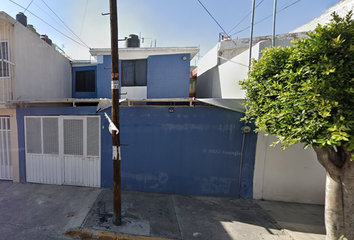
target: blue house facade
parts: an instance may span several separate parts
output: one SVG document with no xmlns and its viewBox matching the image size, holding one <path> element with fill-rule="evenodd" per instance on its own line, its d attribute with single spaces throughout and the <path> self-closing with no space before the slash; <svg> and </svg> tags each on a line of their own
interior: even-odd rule
<svg viewBox="0 0 354 240">
<path fill-rule="evenodd" d="M 122 189 L 140 191 L 181 194 L 252 198 L 254 160 L 256 133 L 244 133 L 240 130 L 245 124 L 239 120 L 245 115 L 240 112 L 232 111 L 199 102 L 189 98 L 190 59 L 198 52 L 198 48 L 128 48 L 119 50 L 120 60 L 120 86 L 122 102 L 120 107 L 121 163 Z M 17 108 L 20 176 L 20 181 L 111 188 L 113 183 L 112 162 L 112 137 L 107 129 L 109 124 L 104 116 L 104 112 L 110 116 L 111 108 L 107 108 L 97 112 L 97 104 L 102 101 L 108 101 L 111 96 L 111 64 L 110 49 L 90 49 L 95 61 L 78 61 L 72 63 L 72 98 L 64 99 L 52 99 L 18 103 L 25 107 Z"/>
</svg>

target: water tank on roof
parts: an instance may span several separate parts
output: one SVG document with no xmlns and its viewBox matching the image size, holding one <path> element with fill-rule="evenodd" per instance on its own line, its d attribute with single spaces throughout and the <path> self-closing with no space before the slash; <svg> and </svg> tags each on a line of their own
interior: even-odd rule
<svg viewBox="0 0 354 240">
<path fill-rule="evenodd" d="M 49 36 L 45 35 L 40 35 L 40 38 L 51 46 L 52 46 L 52 40 L 47 37 Z"/>
<path fill-rule="evenodd" d="M 129 37 L 126 38 L 125 42 L 125 46 L 128 48 L 140 47 L 140 40 L 138 36 L 134 34 L 130 34 Z"/>
<path fill-rule="evenodd" d="M 16 21 L 17 21 L 23 25 L 23 26 L 27 26 L 27 18 L 25 14 L 21 12 L 19 12 L 16 16 Z"/>
</svg>

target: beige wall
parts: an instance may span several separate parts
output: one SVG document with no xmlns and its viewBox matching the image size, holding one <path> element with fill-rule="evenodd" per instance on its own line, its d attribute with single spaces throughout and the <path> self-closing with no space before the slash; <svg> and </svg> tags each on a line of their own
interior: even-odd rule
<svg viewBox="0 0 354 240">
<path fill-rule="evenodd" d="M 277 139 L 272 136 L 265 136 L 264 132 L 259 132 L 257 143 L 254 178 L 254 192 L 253 194 L 255 199 L 261 199 L 277 201 L 293 202 L 319 204 L 324 204 L 325 186 L 325 169 L 318 163 L 315 152 L 311 149 L 304 150 L 302 145 L 298 144 L 281 151 L 280 144 L 275 147 L 268 146 Z"/>
<path fill-rule="evenodd" d="M 14 42 L 13 47 L 14 51 L 15 75 L 14 100 L 43 99 L 68 98 L 72 96 L 71 87 L 72 82 L 71 77 L 71 66 L 69 60 L 49 45 L 42 40 L 35 34 L 25 27 L 17 22 L 14 28 Z"/>
</svg>

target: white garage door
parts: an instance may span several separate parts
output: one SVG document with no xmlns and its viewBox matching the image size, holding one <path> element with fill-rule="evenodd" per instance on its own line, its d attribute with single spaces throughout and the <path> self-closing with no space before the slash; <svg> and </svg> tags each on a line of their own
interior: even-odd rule
<svg viewBox="0 0 354 240">
<path fill-rule="evenodd" d="M 11 180 L 13 179 L 13 173 L 11 157 L 10 133 L 10 117 L 0 117 L 0 179 Z"/>
<path fill-rule="evenodd" d="M 76 185 L 83 186 L 100 187 L 100 120 L 99 116 L 30 116 L 25 118 L 26 148 L 26 178 L 27 182 L 54 184 Z"/>
</svg>

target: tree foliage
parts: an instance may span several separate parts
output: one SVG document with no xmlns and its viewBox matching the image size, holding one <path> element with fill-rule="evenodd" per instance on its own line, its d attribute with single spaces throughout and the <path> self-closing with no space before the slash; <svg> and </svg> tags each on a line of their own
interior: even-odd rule
<svg viewBox="0 0 354 240">
<path fill-rule="evenodd" d="M 304 143 L 308 146 L 325 147 L 342 146 L 350 151 L 354 151 L 354 24 L 351 11 L 346 17 L 340 17 L 333 12 L 331 22 L 325 26 L 318 25 L 316 29 L 308 33 L 308 38 L 295 39 L 292 46 L 284 48 L 280 47 L 268 48 L 262 52 L 262 57 L 258 60 L 253 60 L 252 65 L 248 78 L 240 83 L 247 92 L 245 103 L 248 107 L 245 118 L 249 121 L 255 122 L 258 129 L 277 136 L 283 148 L 299 143 Z"/>
</svg>

